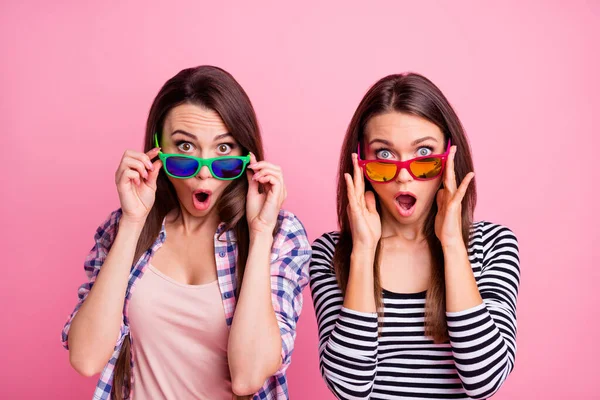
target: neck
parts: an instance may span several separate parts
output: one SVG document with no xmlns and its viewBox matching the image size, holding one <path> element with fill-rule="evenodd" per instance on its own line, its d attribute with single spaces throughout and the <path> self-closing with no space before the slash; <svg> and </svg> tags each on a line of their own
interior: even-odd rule
<svg viewBox="0 0 600 400">
<path fill-rule="evenodd" d="M 413 246 L 423 244 L 426 240 L 424 233 L 425 220 L 427 216 L 426 214 L 414 222 L 410 223 L 404 223 L 400 221 L 384 207 L 382 207 L 382 215 L 381 219 L 382 227 L 382 234 L 381 238 L 383 242 L 387 239 L 391 239 L 395 242 L 399 241 L 399 244 L 405 246 Z"/>
</svg>

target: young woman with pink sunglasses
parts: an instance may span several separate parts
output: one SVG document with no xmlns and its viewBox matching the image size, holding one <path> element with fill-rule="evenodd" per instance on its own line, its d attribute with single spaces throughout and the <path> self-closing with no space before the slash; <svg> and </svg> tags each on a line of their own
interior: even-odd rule
<svg viewBox="0 0 600 400">
<path fill-rule="evenodd" d="M 340 232 L 325 233 L 313 243 L 313 255 L 310 267 L 310 284 L 318 322 L 320 370 L 329 388 L 339 399 L 487 399 L 498 390 L 514 367 L 516 351 L 516 310 L 520 276 L 517 238 L 507 227 L 486 221 L 472 222 L 476 196 L 472 157 L 463 127 L 448 101 L 437 87 L 423 76 L 409 73 L 385 77 L 376 83 L 363 98 L 350 123 L 343 145 L 338 177 L 337 210 Z"/>
</svg>

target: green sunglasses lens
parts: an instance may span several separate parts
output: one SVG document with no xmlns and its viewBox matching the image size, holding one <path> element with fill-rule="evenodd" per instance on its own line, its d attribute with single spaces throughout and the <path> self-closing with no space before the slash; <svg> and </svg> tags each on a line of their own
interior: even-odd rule
<svg viewBox="0 0 600 400">
<path fill-rule="evenodd" d="M 231 158 L 229 159 L 219 159 L 212 162 L 212 171 L 215 177 L 225 179 L 231 179 L 236 178 L 241 175 L 244 169 L 244 163 L 241 159 L 235 158 Z"/>
<path fill-rule="evenodd" d="M 184 157 L 171 156 L 166 159 L 165 168 L 169 174 L 179 178 L 185 178 L 193 176 L 196 172 L 198 168 L 199 164 L 197 160 L 192 159 Z"/>
</svg>

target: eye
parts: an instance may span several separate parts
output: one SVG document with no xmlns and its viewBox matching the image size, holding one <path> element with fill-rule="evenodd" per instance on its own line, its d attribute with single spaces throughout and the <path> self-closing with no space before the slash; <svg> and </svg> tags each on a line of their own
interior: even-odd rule
<svg viewBox="0 0 600 400">
<path fill-rule="evenodd" d="M 383 159 L 390 159 L 392 156 L 391 152 L 389 150 L 385 149 L 380 149 L 382 150 L 378 150 L 375 152 L 376 158 Z"/>
<path fill-rule="evenodd" d="M 427 156 L 433 154 L 433 150 L 431 147 L 425 146 L 424 147 L 420 147 L 417 151 L 417 155 L 418 157 Z"/>
<path fill-rule="evenodd" d="M 227 154 L 231 152 L 233 147 L 232 145 L 227 143 L 223 143 L 223 144 L 218 145 L 217 150 L 220 154 Z"/>
<path fill-rule="evenodd" d="M 189 152 L 193 151 L 194 147 L 190 142 L 182 141 L 177 143 L 177 147 L 180 151 L 185 152 Z"/>
</svg>

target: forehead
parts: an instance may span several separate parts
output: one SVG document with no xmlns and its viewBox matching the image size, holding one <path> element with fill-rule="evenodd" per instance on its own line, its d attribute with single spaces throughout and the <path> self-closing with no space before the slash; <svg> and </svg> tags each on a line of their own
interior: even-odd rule
<svg viewBox="0 0 600 400">
<path fill-rule="evenodd" d="M 421 117 L 406 113 L 393 112 L 373 116 L 367 123 L 365 127 L 365 137 L 367 142 L 377 139 L 383 139 L 388 141 L 397 145 L 406 145 L 416 140 L 426 136 L 430 136 L 438 140 L 438 142 L 443 143 L 444 135 L 437 125 Z"/>
<path fill-rule="evenodd" d="M 227 128 L 220 116 L 216 111 L 193 104 L 184 103 L 173 108 L 169 111 L 165 120 L 164 127 L 167 132 L 172 132 L 179 129 L 198 135 L 203 134 L 221 134 L 227 132 Z"/>
</svg>

